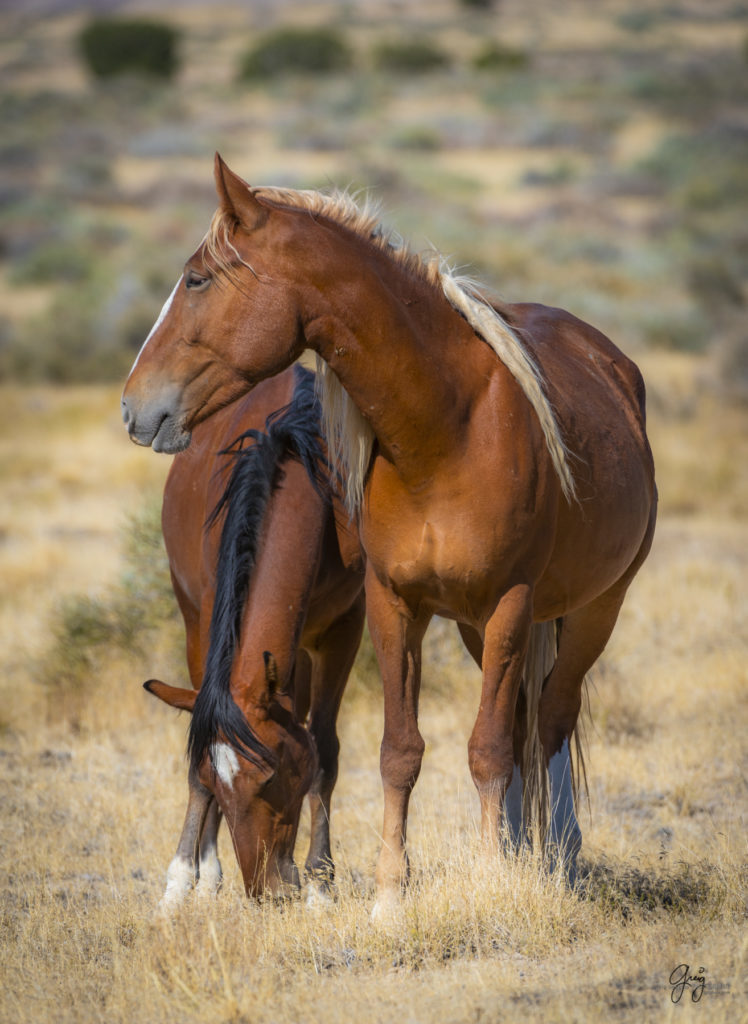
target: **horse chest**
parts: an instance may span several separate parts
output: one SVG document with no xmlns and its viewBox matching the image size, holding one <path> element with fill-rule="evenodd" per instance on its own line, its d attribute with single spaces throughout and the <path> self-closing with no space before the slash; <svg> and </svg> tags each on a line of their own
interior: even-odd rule
<svg viewBox="0 0 748 1024">
<path fill-rule="evenodd" d="M 381 581 L 400 597 L 414 607 L 425 602 L 442 614 L 459 617 L 482 618 L 481 608 L 489 601 L 497 582 L 491 539 L 483 535 L 467 517 L 447 520 L 438 517 L 430 518 L 404 515 L 390 517 L 386 520 L 370 520 L 369 529 L 364 531 L 364 541 L 369 561 Z"/>
<path fill-rule="evenodd" d="M 485 449 L 470 447 L 470 458 L 457 458 L 437 476 L 425 473 L 405 484 L 391 464 L 380 458 L 375 461 L 368 484 L 361 522 L 361 535 L 368 562 L 380 581 L 412 607 L 425 603 L 439 614 L 480 623 L 490 614 L 501 594 L 519 575 L 534 579 L 547 558 L 551 538 L 539 526 L 538 501 L 548 501 L 547 491 L 532 485 L 537 480 L 533 473 L 519 474 L 510 459 L 493 465 Z M 525 482 L 516 485 L 521 475 Z"/>
</svg>

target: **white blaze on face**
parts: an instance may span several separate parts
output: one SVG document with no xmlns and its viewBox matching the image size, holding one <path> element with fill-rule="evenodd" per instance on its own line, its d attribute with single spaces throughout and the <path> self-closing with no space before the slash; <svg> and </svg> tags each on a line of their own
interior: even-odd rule
<svg viewBox="0 0 748 1024">
<path fill-rule="evenodd" d="M 221 780 L 229 789 L 233 788 L 233 781 L 239 770 L 238 758 L 234 749 L 230 746 L 224 743 L 213 744 L 211 753 L 213 765 L 217 774 Z"/>
<path fill-rule="evenodd" d="M 135 360 L 131 369 L 130 374 L 134 371 L 143 352 L 150 341 L 166 317 L 169 311 L 176 293 L 182 281 L 181 275 L 170 295 L 166 301 L 158 317 L 141 348 Z"/>
</svg>

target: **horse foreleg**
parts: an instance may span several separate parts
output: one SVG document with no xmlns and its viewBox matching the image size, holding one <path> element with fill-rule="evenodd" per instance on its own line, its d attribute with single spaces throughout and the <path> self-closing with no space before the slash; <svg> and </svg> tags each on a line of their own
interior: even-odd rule
<svg viewBox="0 0 748 1024">
<path fill-rule="evenodd" d="M 513 777 L 515 761 L 515 712 L 522 676 L 532 616 L 532 592 L 530 586 L 518 585 L 505 593 L 487 624 L 484 632 L 483 679 L 479 712 L 468 745 L 469 767 L 480 798 L 481 814 L 481 834 L 485 843 L 492 847 L 498 840 L 505 799 Z"/>
<path fill-rule="evenodd" d="M 199 845 L 199 877 L 197 887 L 197 895 L 213 897 L 217 894 L 221 886 L 223 877 L 221 864 L 218 855 L 217 843 L 218 831 L 222 817 L 217 800 L 212 798 L 206 814 Z"/>
<path fill-rule="evenodd" d="M 334 868 L 330 840 L 330 810 L 332 794 L 337 779 L 339 747 L 336 725 L 341 700 L 360 643 L 365 609 L 363 591 L 352 608 L 337 619 L 318 642 L 313 671 L 309 728 L 315 741 L 318 757 L 317 773 L 309 793 L 311 815 L 310 844 L 304 871 L 312 884 L 309 893 L 313 900 L 317 894 L 326 897 L 334 877 Z"/>
<path fill-rule="evenodd" d="M 166 890 L 159 904 L 161 911 L 168 911 L 179 905 L 193 887 L 199 875 L 199 853 L 200 841 L 205 821 L 211 804 L 214 800 L 213 795 L 197 781 L 191 778 L 190 783 L 188 803 L 183 827 L 176 853 L 167 870 Z"/>
<path fill-rule="evenodd" d="M 403 885 L 407 882 L 408 864 L 405 847 L 409 798 L 420 771 L 425 744 L 418 728 L 418 703 L 421 669 L 421 643 L 428 621 L 427 616 L 413 617 L 392 593 L 380 584 L 371 569 L 367 568 L 366 588 L 369 628 L 381 671 L 384 696 L 384 730 L 380 753 L 380 766 L 384 798 L 382 845 L 376 868 L 377 897 L 372 914 L 374 920 L 387 920 L 396 905 Z"/>
</svg>

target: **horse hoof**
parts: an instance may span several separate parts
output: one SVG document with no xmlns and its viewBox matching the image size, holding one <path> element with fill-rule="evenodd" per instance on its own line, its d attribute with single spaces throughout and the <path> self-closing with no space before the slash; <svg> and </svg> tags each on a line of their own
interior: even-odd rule
<svg viewBox="0 0 748 1024">
<path fill-rule="evenodd" d="M 223 875 L 220 863 L 217 858 L 200 864 L 200 873 L 196 889 L 197 896 L 204 899 L 212 899 L 216 897 L 222 886 Z"/>
<path fill-rule="evenodd" d="M 402 902 L 397 893 L 393 892 L 387 892 L 378 894 L 371 912 L 371 923 L 376 927 L 383 930 L 393 930 L 399 928 L 403 921 L 404 914 Z"/>
<path fill-rule="evenodd" d="M 327 885 L 310 884 L 307 888 L 305 905 L 307 910 L 316 911 L 322 911 L 328 909 L 334 905 L 334 899 L 332 893 Z"/>
<path fill-rule="evenodd" d="M 170 914 L 175 909 L 182 904 L 189 893 L 193 888 L 195 881 L 195 870 L 192 864 L 176 856 L 171 862 L 167 871 L 166 889 L 158 905 L 161 916 Z"/>
</svg>

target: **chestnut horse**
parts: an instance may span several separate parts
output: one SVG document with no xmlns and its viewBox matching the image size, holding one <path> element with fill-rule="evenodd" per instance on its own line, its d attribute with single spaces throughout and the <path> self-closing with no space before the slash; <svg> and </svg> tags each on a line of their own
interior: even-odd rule
<svg viewBox="0 0 748 1024">
<path fill-rule="evenodd" d="M 179 689 L 151 679 L 145 688 L 171 705 L 192 711 L 188 809 L 177 852 L 169 868 L 163 908 L 178 903 L 199 877 L 199 890 L 216 891 L 222 876 L 215 843 L 221 812 L 226 817 L 248 895 L 299 887 L 293 852 L 302 802 L 311 785 L 311 836 L 306 868 L 311 894 L 325 890 L 333 875 L 329 833 L 330 801 L 337 774 L 338 743 L 335 725 L 342 695 L 360 640 L 364 618 L 363 565 L 357 536 L 321 468 L 325 455 L 319 440 L 319 409 L 309 371 L 289 370 L 198 426 L 191 451 L 175 458 L 165 487 L 162 519 L 174 590 L 184 619 L 191 690 Z"/>
<path fill-rule="evenodd" d="M 439 261 L 418 258 L 382 231 L 373 212 L 347 196 L 248 186 L 216 156 L 215 172 L 219 206 L 206 237 L 188 262 L 126 381 L 121 409 L 132 440 L 160 451 L 182 451 L 203 419 L 311 349 L 317 354 L 325 382 L 322 392 L 328 446 L 345 469 L 350 507 L 356 510 L 366 561 L 367 616 L 382 675 L 385 715 L 380 764 L 384 791 L 383 843 L 377 865 L 375 917 L 394 907 L 407 873 L 405 843 L 408 800 L 420 770 L 424 745 L 418 726 L 421 642 L 428 622 L 435 613 L 466 624 L 482 641 L 482 686 L 478 713 L 468 746 L 469 766 L 480 797 L 482 835 L 493 845 L 505 796 L 517 785 L 525 739 L 538 738 L 550 781 L 549 839 L 572 866 L 580 841 L 565 758 L 579 715 L 584 676 L 607 644 L 629 585 L 650 549 L 657 512 L 653 461 L 645 430 L 645 388 L 637 367 L 600 332 L 564 311 L 533 304 L 490 304 Z M 539 695 L 536 720 L 518 699 L 533 625 L 558 621 L 558 649 Z"/>
</svg>

